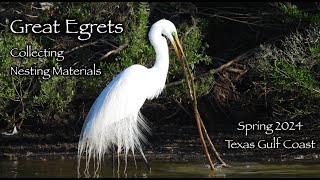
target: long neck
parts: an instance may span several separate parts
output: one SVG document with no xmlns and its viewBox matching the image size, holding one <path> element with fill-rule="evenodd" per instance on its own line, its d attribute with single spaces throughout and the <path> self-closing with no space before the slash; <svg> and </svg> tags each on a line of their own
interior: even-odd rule
<svg viewBox="0 0 320 180">
<path fill-rule="evenodd" d="M 166 77 L 168 71 L 169 65 L 169 51 L 167 41 L 161 34 L 161 30 L 159 29 L 160 30 L 156 30 L 149 34 L 149 39 L 156 53 L 156 60 L 154 66 L 151 68 L 156 69 L 157 69 L 164 73 Z"/>
<path fill-rule="evenodd" d="M 154 65 L 150 70 L 150 79 L 152 79 L 153 80 L 149 82 L 148 81 L 151 94 L 149 95 L 149 99 L 153 99 L 153 98 L 158 96 L 161 92 L 165 86 L 166 79 L 168 71 L 169 65 L 169 51 L 167 41 L 161 34 L 161 30 L 157 28 L 153 28 L 149 33 L 149 39 L 156 53 L 156 60 Z"/>
</svg>

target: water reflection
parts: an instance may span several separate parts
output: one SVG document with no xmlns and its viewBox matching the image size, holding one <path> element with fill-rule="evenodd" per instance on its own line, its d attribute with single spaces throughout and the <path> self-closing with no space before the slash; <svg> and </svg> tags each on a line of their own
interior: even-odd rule
<svg viewBox="0 0 320 180">
<path fill-rule="evenodd" d="M 255 177 L 320 177 L 320 161 L 301 161 L 273 163 L 252 163 L 254 162 L 228 163 L 233 167 L 229 168 L 218 168 L 213 172 L 208 168 L 206 166 L 203 161 L 192 161 L 175 162 L 155 160 L 151 161 L 152 169 L 151 173 L 145 166 L 142 161 L 138 161 L 138 169 L 136 169 L 134 164 L 128 164 L 128 168 L 126 173 L 124 173 L 122 168 L 119 174 L 113 173 L 108 160 L 104 162 L 100 176 L 103 177 L 145 178 L 150 177 L 170 177 L 174 178 L 183 177 L 218 177 L 222 178 L 227 177 L 238 177 L 242 178 Z M 18 159 L 14 158 L 8 159 L 0 159 L 0 178 L 10 177 L 12 178 L 27 177 L 77 177 L 77 163 L 76 159 L 69 157 L 62 158 L 58 158 L 52 159 L 48 158 L 26 159 Z"/>
<path fill-rule="evenodd" d="M 11 172 L 13 173 L 13 177 L 16 178 L 18 174 L 18 164 L 19 164 L 17 160 L 13 160 L 12 163 L 12 168 Z"/>
</svg>

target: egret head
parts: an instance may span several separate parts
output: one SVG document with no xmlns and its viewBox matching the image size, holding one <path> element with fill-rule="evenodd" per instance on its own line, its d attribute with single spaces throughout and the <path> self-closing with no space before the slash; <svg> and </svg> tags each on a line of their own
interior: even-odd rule
<svg viewBox="0 0 320 180">
<path fill-rule="evenodd" d="M 178 59 L 181 59 L 181 55 L 184 55 L 183 49 L 179 39 L 178 36 L 177 30 L 175 26 L 171 21 L 163 19 L 159 21 L 163 21 L 164 25 L 164 26 L 162 34 L 166 36 L 171 42 L 173 46 L 178 57 Z"/>
<path fill-rule="evenodd" d="M 178 57 L 178 59 L 181 59 L 181 55 L 184 55 L 183 49 L 181 44 L 180 43 L 178 36 L 177 30 L 175 26 L 171 21 L 164 19 L 157 21 L 151 28 L 150 32 L 148 33 L 152 33 L 154 31 L 162 29 L 161 30 L 161 34 L 169 39 L 173 46 Z"/>
</svg>

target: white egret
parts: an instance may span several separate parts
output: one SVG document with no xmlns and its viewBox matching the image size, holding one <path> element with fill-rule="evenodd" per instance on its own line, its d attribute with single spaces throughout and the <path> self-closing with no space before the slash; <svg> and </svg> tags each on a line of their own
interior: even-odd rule
<svg viewBox="0 0 320 180">
<path fill-rule="evenodd" d="M 88 114 L 84 123 L 80 137 L 78 147 L 78 174 L 79 172 L 81 155 L 85 155 L 86 161 L 85 173 L 89 173 L 89 167 L 90 159 L 93 158 L 94 160 L 96 172 L 101 169 L 101 161 L 106 153 L 112 152 L 112 148 L 116 147 L 118 156 L 118 173 L 120 166 L 119 156 L 123 151 L 125 155 L 125 172 L 127 165 L 127 156 L 130 150 L 135 157 L 135 150 L 139 150 L 146 163 L 148 163 L 142 150 L 142 142 L 147 142 L 143 133 L 150 131 L 148 126 L 140 111 L 140 109 L 146 100 L 156 98 L 162 91 L 164 87 L 169 66 L 169 50 L 166 37 L 171 41 L 179 59 L 183 52 L 182 47 L 179 41 L 176 28 L 174 24 L 168 20 L 162 19 L 153 24 L 148 34 L 150 42 L 156 53 L 156 58 L 154 66 L 150 69 L 138 64 L 133 65 L 127 68 L 117 75 L 105 88 L 95 101 Z"/>
</svg>

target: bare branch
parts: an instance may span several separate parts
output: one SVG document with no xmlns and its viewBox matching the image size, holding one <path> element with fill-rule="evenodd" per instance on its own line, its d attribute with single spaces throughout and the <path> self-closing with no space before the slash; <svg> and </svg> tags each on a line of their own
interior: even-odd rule
<svg viewBox="0 0 320 180">
<path fill-rule="evenodd" d="M 75 47 L 70 50 L 65 52 L 64 54 L 68 54 L 72 52 L 81 48 L 89 46 L 94 45 L 98 43 L 98 41 L 94 41 L 96 42 L 92 42 L 88 43 Z"/>
<path fill-rule="evenodd" d="M 215 74 L 226 68 L 239 61 L 246 57 L 247 57 L 252 54 L 253 51 L 254 53 L 254 49 L 253 49 L 246 51 L 247 52 L 241 54 L 227 63 L 224 64 L 219 67 L 220 68 L 213 69 L 205 73 L 199 75 L 195 77 L 193 77 L 194 80 L 198 79 L 202 77 L 210 75 Z M 184 82 L 184 78 L 183 80 L 178 81 L 167 84 L 166 87 L 169 87 L 178 85 L 183 83 Z"/>
<path fill-rule="evenodd" d="M 126 43 L 120 46 L 116 49 L 110 51 L 101 57 L 99 60 L 100 61 L 103 59 L 108 57 L 112 54 L 117 54 L 118 53 L 128 46 L 128 43 Z"/>
</svg>

